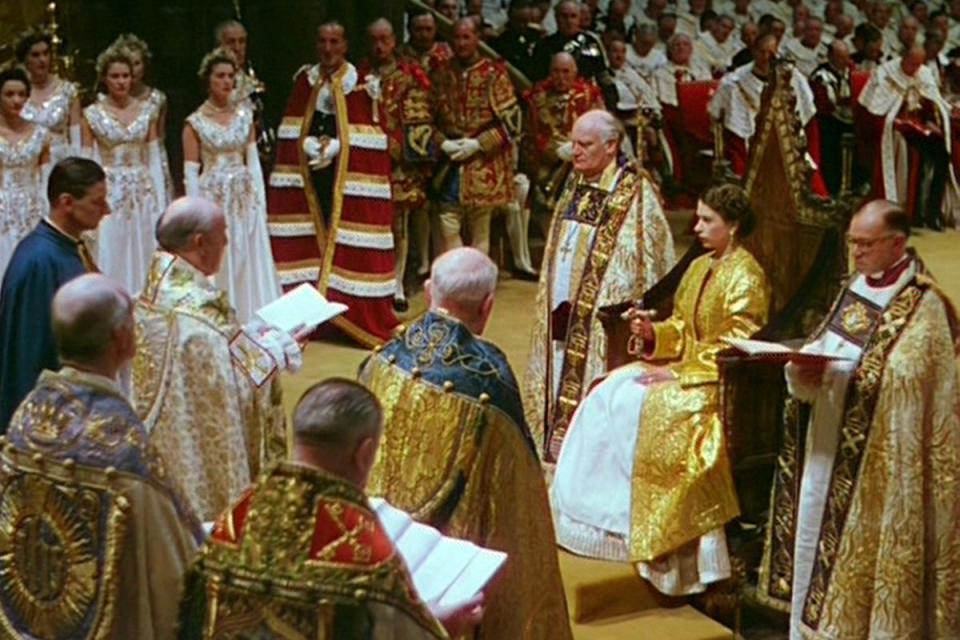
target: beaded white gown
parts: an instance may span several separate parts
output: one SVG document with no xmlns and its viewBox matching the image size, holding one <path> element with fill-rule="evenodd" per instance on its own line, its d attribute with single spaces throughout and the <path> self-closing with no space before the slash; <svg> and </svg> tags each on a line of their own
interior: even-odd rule
<svg viewBox="0 0 960 640">
<path fill-rule="evenodd" d="M 84 115 L 95 137 L 95 153 L 106 172 L 107 196 L 112 213 L 100 223 L 97 236 L 97 263 L 100 270 L 124 285 L 132 296 L 143 288 L 155 245 L 155 222 L 167 206 L 158 143 L 147 141 L 154 112 L 147 102 L 143 104 L 137 117 L 127 125 L 115 119 L 99 101 L 84 109 Z"/>
<path fill-rule="evenodd" d="M 200 195 L 218 204 L 226 216 L 229 242 L 222 266 L 216 277 L 217 284 L 227 292 L 241 322 L 246 322 L 256 310 L 279 297 L 281 290 L 269 242 L 264 184 L 256 146 L 248 141 L 253 123 L 253 112 L 247 105 L 236 107 L 235 114 L 229 124 L 223 125 L 207 117 L 198 109 L 186 119 L 200 138 L 202 170 L 198 181 L 199 193 L 189 195 Z M 188 193 L 194 189 L 188 184 Z"/>
<path fill-rule="evenodd" d="M 60 160 L 71 155 L 76 155 L 78 149 L 73 145 L 78 144 L 79 138 L 71 142 L 68 124 L 71 105 L 78 95 L 77 84 L 57 79 L 58 85 L 50 97 L 40 105 L 28 100 L 22 110 L 21 114 L 24 119 L 44 127 L 50 131 L 50 161 L 51 167 Z M 78 136 L 78 132 L 74 132 L 73 136 Z"/>
<path fill-rule="evenodd" d="M 34 126 L 31 134 L 16 142 L 11 142 L 0 136 L 0 278 L 2 278 L 17 243 L 36 226 L 48 209 L 43 178 L 45 172 L 40 163 L 41 157 L 50 140 L 50 132 L 43 126 Z"/>
</svg>

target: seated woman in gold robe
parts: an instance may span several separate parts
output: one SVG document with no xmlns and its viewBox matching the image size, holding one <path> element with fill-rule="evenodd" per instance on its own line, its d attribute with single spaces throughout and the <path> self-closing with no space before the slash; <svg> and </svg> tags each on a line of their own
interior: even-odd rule
<svg viewBox="0 0 960 640">
<path fill-rule="evenodd" d="M 559 457 L 550 496 L 559 544 L 577 554 L 637 564 L 637 571 L 663 593 L 679 596 L 704 590 L 706 584 L 729 577 L 730 567 L 723 525 L 740 514 L 718 410 L 718 372 L 716 357 L 727 337 L 750 337 L 766 322 L 769 308 L 769 284 L 761 266 L 738 242 L 752 231 L 754 220 L 745 191 L 731 184 L 710 189 L 698 204 L 695 232 L 705 247 L 713 251 L 692 261 L 676 292 L 673 316 L 656 323 L 641 311 L 636 311 L 630 325 L 636 341 L 642 341 L 641 360 L 612 371 L 591 391 L 577 409 Z"/>
</svg>

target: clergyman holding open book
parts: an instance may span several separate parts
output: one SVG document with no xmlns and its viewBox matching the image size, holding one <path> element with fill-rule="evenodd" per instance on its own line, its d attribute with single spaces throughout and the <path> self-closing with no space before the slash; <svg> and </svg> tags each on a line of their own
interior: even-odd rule
<svg viewBox="0 0 960 640">
<path fill-rule="evenodd" d="M 788 401 L 770 516 L 770 528 L 757 592 L 766 603 L 791 613 L 790 639 L 813 637 L 874 638 L 954 638 L 960 626 L 957 587 L 960 582 L 960 527 L 960 481 L 955 464 L 960 455 L 960 393 L 958 389 L 956 311 L 915 255 L 906 250 L 911 223 L 901 206 L 877 199 L 864 205 L 852 218 L 847 236 L 856 271 L 841 291 L 825 322 L 802 350 L 838 355 L 846 360 L 808 359 L 791 361 L 784 370 L 792 399 Z"/>
<path fill-rule="evenodd" d="M 376 638 L 402 640 L 443 640 L 457 638 L 470 631 L 484 616 L 483 594 L 447 607 L 426 605 L 399 547 L 392 542 L 386 525 L 364 493 L 383 432 L 383 412 L 375 396 L 361 385 L 346 379 L 328 379 L 306 390 L 294 410 L 292 460 L 272 464 L 234 504 L 220 516 L 197 561 L 187 576 L 180 621 L 180 640 L 194 640 L 230 637 Z"/>
<path fill-rule="evenodd" d="M 288 446 L 277 372 L 283 369 L 295 371 L 303 364 L 301 350 L 294 336 L 257 318 L 241 327 L 226 295 L 210 278 L 219 269 L 227 243 L 225 216 L 219 206 L 203 198 L 188 197 L 173 201 L 157 224 L 158 249 L 153 256 L 146 282 L 136 302 L 137 351 L 133 366 L 132 401 L 172 481 L 202 521 L 212 520 L 247 488 L 267 460 L 284 456 Z"/>
</svg>

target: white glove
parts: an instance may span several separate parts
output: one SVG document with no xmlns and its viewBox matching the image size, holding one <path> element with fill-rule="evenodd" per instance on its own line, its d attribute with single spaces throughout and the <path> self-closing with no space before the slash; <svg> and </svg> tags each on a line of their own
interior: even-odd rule
<svg viewBox="0 0 960 640">
<path fill-rule="evenodd" d="M 340 142 L 336 139 L 324 138 L 324 141 L 313 136 L 307 136 L 302 143 L 302 148 L 309 158 L 308 164 L 312 169 L 317 170 L 322 169 L 329 166 L 340 150 Z"/>
<path fill-rule="evenodd" d="M 184 180 L 185 194 L 188 196 L 200 196 L 200 191 L 199 181 L 200 165 L 198 162 L 188 161 L 184 161 Z"/>
<path fill-rule="evenodd" d="M 250 336 L 264 349 L 268 352 L 279 368 L 295 373 L 302 367 L 303 362 L 302 353 L 299 346 L 294 339 L 285 332 L 264 322 L 258 317 L 254 316 L 244 327 L 244 331 Z"/>
<path fill-rule="evenodd" d="M 565 162 L 570 162 L 573 158 L 573 144 L 570 140 L 561 144 L 557 149 L 556 153 L 559 159 Z"/>
<path fill-rule="evenodd" d="M 449 156 L 451 156 L 460 150 L 460 140 L 456 140 L 446 139 L 441 144 L 441 150 Z"/>
<path fill-rule="evenodd" d="M 452 160 L 460 162 L 467 160 L 475 154 L 480 151 L 480 145 L 479 141 L 473 138 L 464 138 L 460 140 L 460 149 L 451 155 Z"/>
</svg>

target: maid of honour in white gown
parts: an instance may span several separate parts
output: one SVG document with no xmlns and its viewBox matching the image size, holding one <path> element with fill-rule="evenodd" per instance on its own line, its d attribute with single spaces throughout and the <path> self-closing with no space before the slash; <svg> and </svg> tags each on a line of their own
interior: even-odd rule
<svg viewBox="0 0 960 640">
<path fill-rule="evenodd" d="M 217 284 L 228 292 L 229 298 L 241 321 L 245 323 L 256 310 L 280 296 L 281 291 L 270 247 L 267 227 L 264 182 L 255 140 L 253 113 L 247 103 L 233 104 L 230 99 L 235 80 L 236 65 L 231 53 L 217 49 L 203 59 L 199 74 L 208 87 L 209 99 L 188 117 L 183 134 L 185 188 L 187 195 L 202 196 L 217 203 L 224 211 L 228 227 L 228 249 L 217 277 Z"/>
<path fill-rule="evenodd" d="M 33 229 L 48 209 L 45 193 L 46 173 L 49 166 L 49 131 L 44 127 L 28 122 L 21 115 L 30 92 L 30 86 L 26 74 L 17 68 L 0 73 L 0 279 L 3 274 L 18 242 Z"/>
<path fill-rule="evenodd" d="M 51 56 L 51 35 L 43 30 L 33 29 L 22 35 L 16 46 L 17 59 L 27 72 L 31 85 L 29 97 L 21 113 L 22 117 L 49 130 L 50 134 L 49 146 L 51 166 L 63 158 L 76 154 L 80 144 L 80 110 L 77 85 L 61 78 L 54 73 Z"/>
<path fill-rule="evenodd" d="M 98 59 L 97 70 L 107 96 L 84 109 L 83 144 L 85 151 L 102 164 L 107 176 L 107 191 L 111 214 L 100 223 L 97 240 L 97 262 L 101 271 L 119 281 L 133 294 L 142 290 L 155 244 L 155 222 L 166 206 L 166 201 L 155 110 L 149 102 L 137 100 L 130 95 L 132 64 L 127 54 L 120 49 L 107 49 Z"/>
</svg>

